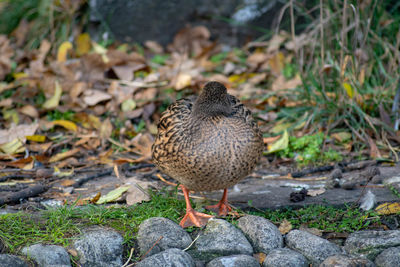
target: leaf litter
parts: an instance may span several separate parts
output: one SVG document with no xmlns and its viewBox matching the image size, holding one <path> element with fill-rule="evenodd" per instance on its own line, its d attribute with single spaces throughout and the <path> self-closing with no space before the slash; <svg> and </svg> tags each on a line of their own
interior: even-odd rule
<svg viewBox="0 0 400 267">
<path fill-rule="evenodd" d="M 64 42 L 55 48 L 44 38 L 38 49 L 31 51 L 21 50 L 25 28 L 23 20 L 15 32 L 16 40 L 0 34 L 0 105 L 3 115 L 0 119 L 0 153 L 1 166 L 12 166 L 26 170 L 46 167 L 57 171 L 58 175 L 53 175 L 44 182 L 54 186 L 47 195 L 63 201 L 75 201 L 78 197 L 65 188 L 71 187 L 71 178 L 80 174 L 75 171 L 91 173 L 97 168 L 111 168 L 116 165 L 133 164 L 145 164 L 151 161 L 151 148 L 160 114 L 175 99 L 197 93 L 207 81 L 216 80 L 224 83 L 230 93 L 240 98 L 260 119 L 258 123 L 264 134 L 265 154 L 272 154 L 288 147 L 289 136 L 302 136 L 314 131 L 307 120 L 287 121 L 278 115 L 281 108 L 297 106 L 302 103 L 290 97 L 297 94 L 296 88 L 303 86 L 300 73 L 284 74 L 293 62 L 294 53 L 288 33 L 282 31 L 272 37 L 270 41 L 262 43 L 251 43 L 243 48 L 226 50 L 222 45 L 210 39 L 210 32 L 204 26 L 186 27 L 177 33 L 172 43 L 165 48 L 153 41 L 148 41 L 140 48 L 126 44 L 115 43 L 107 47 L 93 41 L 88 33 L 77 34 L 74 42 Z M 157 175 L 151 174 L 152 182 L 136 180 L 128 189 L 123 184 L 112 192 L 112 197 L 99 194 L 100 187 L 91 192 L 92 196 L 99 195 L 97 203 L 111 201 L 127 192 L 126 201 L 131 204 L 149 200 L 145 192 L 150 186 L 156 187 Z M 371 149 L 365 153 L 374 158 L 381 157 L 387 154 L 387 147 L 369 137 L 368 142 Z M 352 131 L 339 131 L 331 134 L 331 138 L 341 146 L 344 151 L 348 150 Z M 357 98 L 357 93 L 350 83 L 344 81 L 343 86 L 349 98 Z M 309 193 L 314 196 L 325 192 L 321 189 Z M 142 171 L 139 167 L 138 172 L 150 170 L 146 164 Z M 385 110 L 381 108 L 381 114 L 385 115 Z"/>
</svg>

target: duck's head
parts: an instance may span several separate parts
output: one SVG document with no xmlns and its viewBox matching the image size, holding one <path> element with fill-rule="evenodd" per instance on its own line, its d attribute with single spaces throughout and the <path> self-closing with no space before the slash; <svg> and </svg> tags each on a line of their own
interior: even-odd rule
<svg viewBox="0 0 400 267">
<path fill-rule="evenodd" d="M 222 115 L 227 116 L 231 114 L 232 110 L 227 91 L 226 87 L 222 84 L 218 82 L 213 81 L 207 83 L 204 87 L 202 92 L 199 96 L 194 104 L 193 110 L 193 114 L 197 116 L 218 116 Z"/>
</svg>

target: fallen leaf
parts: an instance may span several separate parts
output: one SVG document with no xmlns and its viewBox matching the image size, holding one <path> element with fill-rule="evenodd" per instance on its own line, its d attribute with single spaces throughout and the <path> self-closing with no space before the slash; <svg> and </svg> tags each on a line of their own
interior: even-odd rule
<svg viewBox="0 0 400 267">
<path fill-rule="evenodd" d="M 111 191 L 107 194 L 105 196 L 101 196 L 99 200 L 95 203 L 98 204 L 102 204 L 112 202 L 119 198 L 124 193 L 129 190 L 130 186 L 121 186 Z"/>
<path fill-rule="evenodd" d="M 77 126 L 75 123 L 67 120 L 54 120 L 53 123 L 55 125 L 61 126 L 65 128 L 66 129 L 70 130 L 74 132 L 76 132 L 78 127 Z"/>
<path fill-rule="evenodd" d="M 78 36 L 76 40 L 76 52 L 78 56 L 81 56 L 88 53 L 90 51 L 91 47 L 91 39 L 89 34 L 87 33 L 83 33 L 79 35 Z"/>
<path fill-rule="evenodd" d="M 20 153 L 24 151 L 23 143 L 18 139 L 15 139 L 11 141 L 0 145 L 0 150 L 9 155 L 16 153 Z"/>
<path fill-rule="evenodd" d="M 43 104 L 43 108 L 48 109 L 52 109 L 58 107 L 59 103 L 62 93 L 62 89 L 58 81 L 57 82 L 56 80 L 55 85 L 54 95 L 50 98 Z"/>
<path fill-rule="evenodd" d="M 281 223 L 279 227 L 280 228 L 278 228 L 281 233 L 282 234 L 286 234 L 290 231 L 291 231 L 293 227 L 291 223 L 288 220 L 284 219 Z"/>
<path fill-rule="evenodd" d="M 278 91 L 282 90 L 293 89 L 303 84 L 300 76 L 298 75 L 297 75 L 293 78 L 289 80 L 285 80 L 287 79 L 282 75 L 281 74 L 278 78 L 273 81 L 271 88 L 274 91 Z"/>
<path fill-rule="evenodd" d="M 349 98 L 353 98 L 354 94 L 354 90 L 352 86 L 350 86 L 352 85 L 346 82 L 345 82 L 341 85 L 343 85 L 343 87 Z"/>
<path fill-rule="evenodd" d="M 100 102 L 111 99 L 112 97 L 111 95 L 102 91 L 93 89 L 89 89 L 91 90 L 87 90 L 84 92 L 84 96 L 83 99 L 86 104 L 90 106 L 93 106 L 99 103 Z"/>
<path fill-rule="evenodd" d="M 145 46 L 153 52 L 157 54 L 162 54 L 164 51 L 163 47 L 161 45 L 154 41 L 147 41 L 143 44 L 145 44 Z"/>
<path fill-rule="evenodd" d="M 253 257 L 258 261 L 260 265 L 264 265 L 263 264 L 267 256 L 265 253 L 260 252 L 260 253 L 253 254 Z"/>
<path fill-rule="evenodd" d="M 270 145 L 268 145 L 268 153 L 272 153 L 283 150 L 287 148 L 289 144 L 289 136 L 287 130 L 285 130 L 281 138 L 277 140 L 277 141 Z"/>
<path fill-rule="evenodd" d="M 396 202 L 392 203 L 386 203 L 380 204 L 377 208 L 376 206 L 375 210 L 379 215 L 387 215 L 396 214 L 400 212 L 400 204 L 399 202 Z"/>
<path fill-rule="evenodd" d="M 134 110 L 136 107 L 136 102 L 132 99 L 128 99 L 123 102 L 122 102 L 121 106 L 121 110 L 124 112 L 126 112 Z"/>
<path fill-rule="evenodd" d="M 10 129 L 6 130 L 0 130 L 0 144 L 4 144 L 14 140 L 17 139 L 22 140 L 20 141 L 25 142 L 25 137 L 34 135 L 40 124 L 36 123 L 31 123 L 33 124 L 23 124 L 15 126 L 16 125 L 12 125 Z"/>
<path fill-rule="evenodd" d="M 140 181 L 134 177 L 130 177 L 132 178 L 128 178 L 125 184 L 130 186 L 126 197 L 126 201 L 128 206 L 145 201 L 149 201 L 151 199 L 149 194 L 148 191 L 149 187 L 152 183 L 144 181 Z"/>
<path fill-rule="evenodd" d="M 181 90 L 185 88 L 186 87 L 190 86 L 192 78 L 190 74 L 184 73 L 179 73 L 177 77 L 176 76 L 175 85 L 175 89 L 177 90 Z"/>
<path fill-rule="evenodd" d="M 65 62 L 67 58 L 67 56 L 68 50 L 72 49 L 72 44 L 70 42 L 66 41 L 59 46 L 57 54 L 57 61 L 60 62 Z"/>
<path fill-rule="evenodd" d="M 49 159 L 49 163 L 51 163 L 59 161 L 68 157 L 70 157 L 79 152 L 81 150 L 78 148 L 74 148 L 76 149 L 68 150 L 69 151 L 59 153 L 53 156 Z"/>
<path fill-rule="evenodd" d="M 371 137 L 367 136 L 368 143 L 370 148 L 370 157 L 374 159 L 379 158 L 381 158 L 382 157 L 380 152 L 377 146 L 374 141 Z"/>
<path fill-rule="evenodd" d="M 307 193 L 308 196 L 312 196 L 315 197 L 315 196 L 323 194 L 326 190 L 326 189 L 322 187 L 323 188 L 315 189 L 309 189 Z"/>
<path fill-rule="evenodd" d="M 37 142 L 41 143 L 45 142 L 46 138 L 46 136 L 40 135 L 32 135 L 30 136 L 26 136 L 26 140 Z"/>
<path fill-rule="evenodd" d="M 109 118 L 105 119 L 107 120 L 104 120 L 100 127 L 99 132 L 99 137 L 102 139 L 106 139 L 110 137 L 112 133 L 113 129 L 113 126 Z"/>
<path fill-rule="evenodd" d="M 102 59 L 104 63 L 108 63 L 110 60 L 107 55 L 107 49 L 100 45 L 95 42 L 92 41 L 92 46 L 94 50 L 95 53 L 100 54 Z"/>
<path fill-rule="evenodd" d="M 335 133 L 331 134 L 331 137 L 335 139 L 337 141 L 341 143 L 347 142 L 348 141 L 352 138 L 352 134 L 348 132 L 337 132 L 339 133 Z"/>
<path fill-rule="evenodd" d="M 37 118 L 39 117 L 39 113 L 35 107 L 31 105 L 25 105 L 17 111 L 19 111 L 19 112 L 32 118 Z"/>
<path fill-rule="evenodd" d="M 272 53 L 273 52 L 278 51 L 283 42 L 286 40 L 286 36 L 280 35 L 281 34 L 276 34 L 269 40 L 268 44 L 269 43 L 267 50 L 268 53 Z"/>
<path fill-rule="evenodd" d="M 315 228 L 310 228 L 305 225 L 300 225 L 299 230 L 305 231 L 317 236 L 322 236 L 322 230 Z"/>
</svg>

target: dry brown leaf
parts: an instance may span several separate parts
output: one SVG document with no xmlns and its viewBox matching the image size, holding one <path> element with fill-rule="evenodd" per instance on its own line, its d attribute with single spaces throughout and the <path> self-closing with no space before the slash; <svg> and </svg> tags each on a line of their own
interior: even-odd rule
<svg viewBox="0 0 400 267">
<path fill-rule="evenodd" d="M 246 60 L 249 65 L 253 66 L 257 66 L 267 61 L 270 57 L 268 54 L 258 51 L 256 51 L 256 52 L 250 55 Z"/>
<path fill-rule="evenodd" d="M 162 54 L 164 51 L 163 47 L 161 45 L 154 41 L 146 41 L 145 44 L 145 46 L 153 52 L 157 54 Z"/>
<path fill-rule="evenodd" d="M 370 157 L 374 159 L 376 158 L 380 158 L 381 156 L 380 152 L 377 146 L 374 141 L 371 137 L 367 136 L 368 142 L 370 149 Z"/>
<path fill-rule="evenodd" d="M 267 50 L 268 53 L 272 53 L 273 52 L 278 51 L 283 42 L 286 40 L 286 36 L 284 36 L 280 34 L 276 34 L 270 39 L 269 44 Z"/>
<path fill-rule="evenodd" d="M 134 177 L 133 177 L 126 179 L 125 185 L 129 185 L 130 187 L 128 190 L 126 198 L 127 205 L 131 205 L 145 201 L 149 201 L 150 200 L 150 196 L 148 192 L 149 187 L 152 183 L 151 182 L 141 181 Z"/>
<path fill-rule="evenodd" d="M 68 187 L 73 185 L 74 183 L 75 185 L 75 181 L 70 179 L 66 179 L 62 180 L 60 184 L 65 187 Z"/>
<path fill-rule="evenodd" d="M 265 253 L 260 252 L 260 253 L 253 254 L 253 256 L 259 263 L 261 265 L 263 264 L 267 256 Z"/>
<path fill-rule="evenodd" d="M 111 95 L 102 91 L 93 89 L 89 89 L 89 90 L 84 91 L 84 95 L 83 99 L 86 104 L 90 106 L 93 106 L 101 102 L 106 100 L 110 100 L 112 98 Z"/>
<path fill-rule="evenodd" d="M 34 118 L 38 118 L 39 116 L 39 114 L 37 110 L 34 106 L 30 105 L 24 105 L 23 107 L 19 109 L 19 112 L 30 117 Z"/>
<path fill-rule="evenodd" d="M 69 95 L 73 103 L 77 102 L 78 101 L 78 97 L 81 93 L 85 91 L 87 87 L 87 84 L 84 82 L 78 82 L 74 84 L 72 88 L 69 92 Z"/>
<path fill-rule="evenodd" d="M 307 195 L 310 196 L 316 197 L 315 196 L 323 194 L 326 190 L 325 188 L 320 188 L 318 189 L 311 189 L 307 191 Z"/>
<path fill-rule="evenodd" d="M 269 65 L 269 67 L 275 75 L 280 75 L 284 66 L 285 62 L 285 57 L 283 53 L 281 52 L 279 52 L 270 57 L 265 66 L 263 64 L 262 69 L 266 69 Z"/>
<path fill-rule="evenodd" d="M 177 90 L 181 90 L 191 85 L 192 77 L 190 74 L 184 73 L 179 73 L 177 77 L 175 79 L 175 89 Z"/>
<path fill-rule="evenodd" d="M 293 227 L 291 223 L 288 220 L 284 219 L 281 223 L 279 227 L 280 228 L 278 228 L 281 233 L 282 234 L 286 234 L 290 231 L 291 231 Z"/>
<path fill-rule="evenodd" d="M 50 163 L 56 162 L 72 156 L 79 152 L 80 150 L 80 148 L 76 148 L 65 152 L 62 152 L 52 156 L 49 160 Z"/>
<path fill-rule="evenodd" d="M 322 233 L 323 231 L 319 229 L 315 228 L 310 228 L 305 225 L 301 225 L 299 228 L 299 230 L 305 231 L 317 236 L 322 236 Z"/>
<path fill-rule="evenodd" d="M 99 137 L 103 139 L 106 139 L 110 137 L 112 133 L 113 129 L 113 125 L 112 125 L 110 120 L 108 117 L 101 125 L 99 131 Z"/>
<path fill-rule="evenodd" d="M 140 155 L 141 155 L 141 160 L 147 160 L 151 158 L 151 147 L 154 141 L 154 139 L 152 135 L 148 133 L 144 134 L 140 133 L 131 140 L 130 142 L 134 147 L 135 148 L 131 151 L 134 152 Z"/>
<path fill-rule="evenodd" d="M 0 81 L 2 81 L 7 74 L 11 72 L 11 57 L 13 56 L 14 52 L 11 46 L 10 45 L 8 38 L 4 35 L 0 35 Z"/>
<path fill-rule="evenodd" d="M 38 128 L 39 125 L 37 123 L 34 123 L 30 124 L 22 124 L 17 126 L 13 125 L 12 125 L 10 129 L 6 130 L 0 130 L 0 144 L 4 144 L 10 142 L 15 139 L 19 139 L 24 143 L 26 139 L 25 136 L 30 136 L 34 135 L 34 134 Z"/>
<path fill-rule="evenodd" d="M 11 35 L 15 37 L 17 42 L 16 43 L 18 47 L 21 47 L 24 43 L 24 42 L 29 30 L 30 30 L 30 26 L 27 20 L 26 19 L 22 19 L 19 24 L 17 28 L 13 31 Z"/>
<path fill-rule="evenodd" d="M 272 84 L 272 88 L 270 88 L 274 91 L 278 91 L 282 90 L 293 89 L 302 84 L 302 81 L 299 75 L 297 75 L 292 79 L 287 81 L 283 75 L 280 75 Z"/>
</svg>

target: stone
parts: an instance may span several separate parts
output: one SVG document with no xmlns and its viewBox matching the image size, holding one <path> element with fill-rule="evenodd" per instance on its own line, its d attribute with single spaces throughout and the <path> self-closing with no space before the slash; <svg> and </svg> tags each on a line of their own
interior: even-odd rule
<svg viewBox="0 0 400 267">
<path fill-rule="evenodd" d="M 103 228 L 96 227 L 86 230 L 73 245 L 76 250 L 77 250 L 80 257 L 79 262 L 83 267 L 91 267 L 122 266 L 123 239 L 121 235 L 113 229 Z"/>
<path fill-rule="evenodd" d="M 203 257 L 203 259 L 210 260 L 216 257 L 221 256 L 227 256 L 231 255 L 240 254 L 252 255 L 253 249 L 251 245 L 242 232 L 234 226 L 226 221 L 221 219 L 213 219 L 213 218 L 209 220 L 207 225 L 205 229 L 199 236 L 195 244 L 196 252 L 200 254 L 198 257 Z"/>
<path fill-rule="evenodd" d="M 195 263 L 191 256 L 187 253 L 179 249 L 175 248 L 171 248 L 146 258 L 135 265 L 137 267 L 154 267 L 158 266 L 169 267 L 196 267 Z"/>
<path fill-rule="evenodd" d="M 170 248 L 174 248 L 185 249 L 191 244 L 192 240 L 188 233 L 184 230 L 179 225 L 168 219 L 160 217 L 154 217 L 143 221 L 139 227 L 137 238 L 140 251 L 142 255 L 146 253 L 148 254 L 145 256 L 150 256 L 157 253 Z M 152 245 L 154 247 L 151 249 Z M 157 242 L 155 246 L 154 244 Z"/>
<path fill-rule="evenodd" d="M 255 258 L 248 255 L 233 255 L 229 256 L 219 257 L 214 259 L 207 264 L 206 267 L 224 267 L 228 266 L 243 267 L 259 267 L 260 265 L 258 261 Z"/>
<path fill-rule="evenodd" d="M 309 265 L 307 259 L 301 254 L 293 250 L 286 248 L 277 248 L 279 249 L 274 249 L 270 251 L 266 257 L 265 261 L 263 263 L 263 267 L 308 267 Z"/>
<path fill-rule="evenodd" d="M 333 267 L 331 266 L 340 267 L 375 267 L 374 263 L 367 259 L 350 255 L 340 254 L 341 255 L 337 255 L 331 256 L 325 259 L 319 266 L 320 267 Z"/>
<path fill-rule="evenodd" d="M 382 252 L 376 257 L 375 262 L 376 266 L 381 267 L 385 267 L 400 266 L 400 247 L 394 247 L 386 249 Z"/>
<path fill-rule="evenodd" d="M 374 260 L 376 256 L 384 250 L 388 248 L 396 246 L 400 246 L 400 230 L 376 231 L 370 230 L 361 231 L 355 232 L 349 235 L 345 242 L 344 248 L 348 253 L 360 256 L 366 257 L 371 260 Z"/>
<path fill-rule="evenodd" d="M 329 241 L 309 233 L 305 231 L 297 230 L 292 230 L 287 234 L 286 239 L 287 248 L 288 247 L 297 251 L 304 255 L 313 265 L 317 265 L 323 262 L 327 257 L 341 253 L 341 249 L 337 245 L 330 242 Z"/>
<path fill-rule="evenodd" d="M 18 257 L 14 255 L 4 254 L 0 254 L 0 267 L 11 267 L 9 266 L 16 267 L 27 267 L 29 266 L 25 261 Z"/>
<path fill-rule="evenodd" d="M 40 266 L 49 266 L 58 265 L 71 266 L 70 258 L 68 253 L 63 247 L 55 245 L 48 245 L 36 244 L 31 246 L 22 248 L 22 253 L 32 259 Z"/>
<path fill-rule="evenodd" d="M 283 239 L 282 235 L 277 227 L 273 223 L 266 219 L 258 216 L 250 215 L 241 217 L 238 221 L 238 226 L 243 232 L 253 247 L 255 253 L 261 252 L 267 254 L 271 249 L 279 248 L 283 246 Z"/>
</svg>

